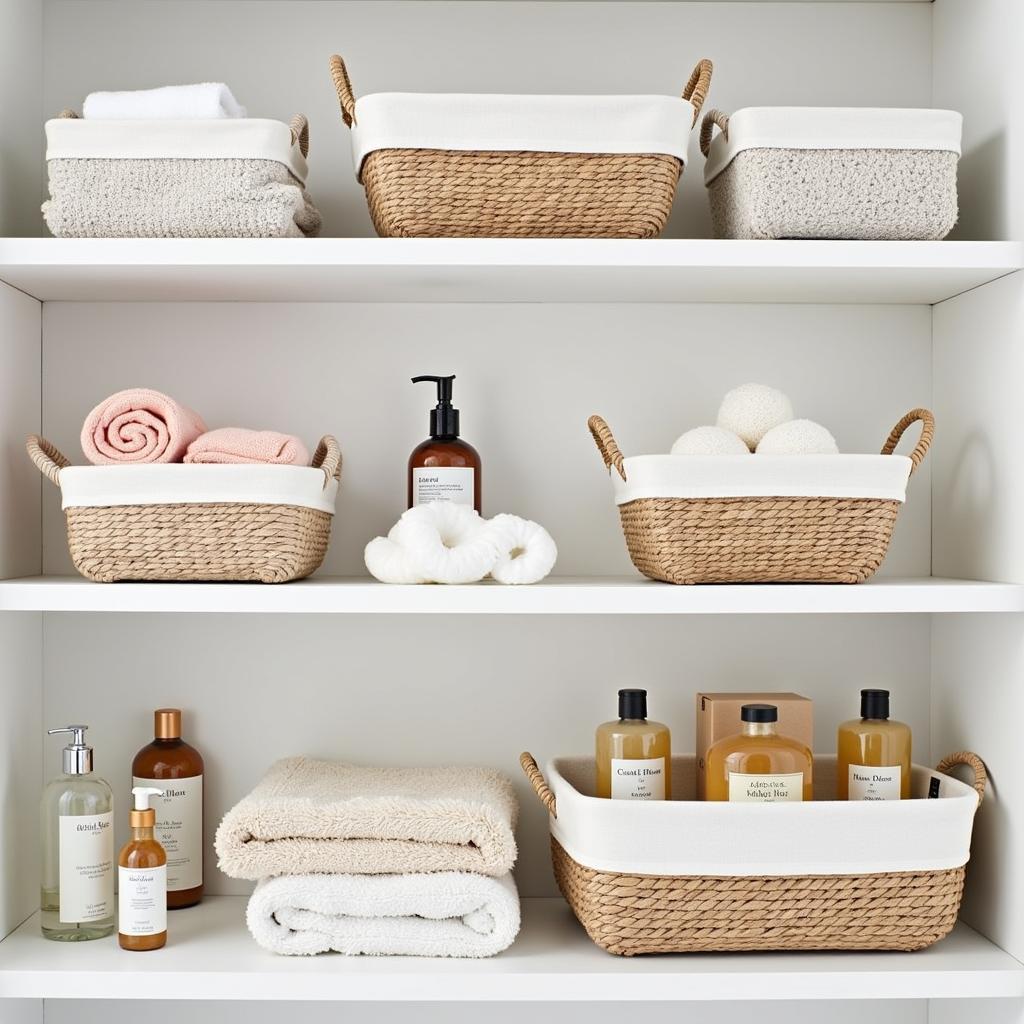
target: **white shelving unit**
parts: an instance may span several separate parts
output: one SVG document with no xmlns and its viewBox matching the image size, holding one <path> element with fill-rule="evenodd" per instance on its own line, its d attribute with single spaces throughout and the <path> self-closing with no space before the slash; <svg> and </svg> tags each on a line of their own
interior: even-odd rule
<svg viewBox="0 0 1024 1024">
<path fill-rule="evenodd" d="M 572 1012 L 609 1024 L 622 1012 L 601 1002 L 698 1003 L 684 1011 L 715 1024 L 760 1017 L 769 1022 L 849 1021 L 869 1011 L 878 1024 L 1024 1024 L 1024 801 L 1017 783 L 1024 702 L 1024 469 L 1018 445 L 1024 358 L 1024 87 L 1024 8 L 1014 0 L 547 2 L 204 0 L 8 0 L 0 27 L 0 734 L 0 1020 L 5 1024 L 126 1024 L 144 1009 L 208 1024 L 282 1000 L 296 1020 L 327 1020 L 344 1003 L 372 1002 L 385 1024 L 403 1024 L 425 1004 L 529 1002 L 538 1021 Z M 914 732 L 916 761 L 970 748 L 985 757 L 993 782 L 977 821 L 961 922 L 949 938 L 919 954 L 781 954 L 615 959 L 594 948 L 556 894 L 546 852 L 547 819 L 523 782 L 517 881 L 525 898 L 522 936 L 506 954 L 484 962 L 275 958 L 258 950 L 243 927 L 246 885 L 221 876 L 209 851 L 204 905 L 173 915 L 167 950 L 140 958 L 105 942 L 58 946 L 39 937 L 36 834 L 39 791 L 59 762 L 43 727 L 84 719 L 123 808 L 130 755 L 147 740 L 151 708 L 175 703 L 207 761 L 206 834 L 276 757 L 297 753 L 417 764 L 459 759 L 514 771 L 521 748 L 546 757 L 585 749 L 623 681 L 647 686 L 679 749 L 690 747 L 694 689 L 798 690 L 815 699 L 818 751 L 830 751 L 833 723 L 852 714 L 860 685 L 887 685 Z M 657 241 L 375 239 L 325 68 L 336 47 L 346 56 L 357 91 L 658 92 L 678 90 L 696 57 L 715 59 L 710 104 L 727 111 L 755 104 L 953 107 L 965 115 L 958 229 L 945 242 L 713 241 L 695 144 L 665 236 Z M 593 411 L 609 419 L 626 453 L 664 450 L 682 429 L 712 418 L 721 392 L 747 378 L 774 383 L 791 393 L 800 413 L 828 424 L 846 451 L 875 451 L 903 411 L 926 404 L 937 416 L 936 443 L 912 483 L 882 573 L 862 586 L 667 587 L 641 579 L 629 564 L 608 485 L 583 425 Z M 321 574 L 295 585 L 92 584 L 72 574 L 57 493 L 24 458 L 24 435 L 40 432 L 74 458 L 82 417 L 105 393 L 140 383 L 179 395 L 215 424 L 244 423 L 340 437 L 346 463 L 331 546 Z M 284 119 L 301 108 L 313 126 L 310 191 L 324 214 L 324 237 L 314 240 L 58 240 L 41 236 L 45 170 L 40 122 L 93 90 L 225 79 L 253 112 Z M 531 515 L 559 541 L 558 575 L 536 587 L 384 587 L 361 576 L 364 542 L 387 529 L 404 502 L 404 460 L 424 431 L 427 400 L 405 381 L 417 372 L 455 372 L 465 434 L 483 452 L 485 509 Z"/>
</svg>

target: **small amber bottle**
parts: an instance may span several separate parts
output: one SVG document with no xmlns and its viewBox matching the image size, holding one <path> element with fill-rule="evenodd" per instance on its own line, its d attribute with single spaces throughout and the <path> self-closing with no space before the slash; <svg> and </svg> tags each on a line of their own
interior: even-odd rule
<svg viewBox="0 0 1024 1024">
<path fill-rule="evenodd" d="M 812 800 L 812 755 L 810 749 L 797 740 L 780 735 L 777 730 L 778 710 L 774 704 L 748 704 L 741 707 L 741 733 L 718 741 L 710 747 L 707 756 L 706 800 L 760 803 Z"/>
<path fill-rule="evenodd" d="M 619 720 L 601 724 L 596 731 L 596 795 L 603 798 L 650 801 L 671 799 L 671 749 L 670 732 L 667 726 L 647 720 L 647 691 L 642 689 L 623 689 L 618 691 Z"/>
<path fill-rule="evenodd" d="M 410 456 L 408 464 L 408 508 L 434 501 L 448 501 L 471 506 L 480 514 L 482 506 L 481 459 L 475 448 L 459 437 L 460 429 L 459 410 L 452 407 L 452 386 L 455 376 L 427 376 L 412 377 L 412 382 L 432 382 L 437 384 L 437 405 L 430 413 L 430 438 L 417 446 Z"/>
<path fill-rule="evenodd" d="M 179 909 L 199 904 L 203 895 L 203 863 L 204 841 L 203 806 L 204 765 L 201 754 L 182 739 L 181 710 L 174 708 L 162 708 L 154 711 L 154 739 L 137 753 L 132 764 L 133 786 L 162 789 L 162 795 L 154 801 L 157 818 L 157 835 L 168 856 L 168 909 Z"/>
<path fill-rule="evenodd" d="M 167 859 L 164 850 L 154 837 L 156 814 L 149 806 L 149 797 L 162 795 L 160 789 L 135 786 L 132 791 L 135 799 L 134 808 L 130 813 L 131 838 L 119 854 L 118 939 L 121 948 L 132 951 L 149 951 L 165 946 L 167 935 Z"/>
<path fill-rule="evenodd" d="M 837 741 L 837 799 L 842 800 L 863 800 L 878 801 L 910 798 L 911 789 L 911 730 L 906 724 L 890 720 L 890 691 L 878 689 L 862 689 L 861 694 L 861 717 L 839 725 Z"/>
</svg>

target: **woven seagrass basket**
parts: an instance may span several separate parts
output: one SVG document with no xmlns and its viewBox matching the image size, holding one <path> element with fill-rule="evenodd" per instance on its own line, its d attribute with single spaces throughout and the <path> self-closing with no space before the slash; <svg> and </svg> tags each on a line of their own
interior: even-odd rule
<svg viewBox="0 0 1024 1024">
<path fill-rule="evenodd" d="M 957 752 L 940 762 L 938 788 L 949 787 L 951 799 L 918 799 L 869 804 L 831 801 L 749 808 L 741 825 L 747 839 L 734 845 L 748 850 L 757 843 L 757 827 L 775 810 L 810 812 L 800 832 L 804 838 L 815 828 L 818 847 L 828 846 L 831 834 L 812 818 L 836 809 L 862 837 L 869 816 L 883 819 L 873 826 L 884 840 L 908 813 L 916 818 L 902 823 L 907 830 L 938 814 L 956 835 L 952 845 L 964 862 L 948 868 L 839 874 L 714 875 L 700 872 L 667 875 L 595 869 L 569 855 L 555 835 L 556 830 L 587 847 L 617 830 L 639 864 L 657 841 L 659 825 L 649 813 L 660 806 L 586 797 L 554 767 L 551 788 L 530 753 L 521 754 L 520 764 L 550 816 L 553 869 L 559 890 L 595 944 L 615 955 L 663 953 L 795 950 L 919 950 L 935 943 L 951 932 L 959 912 L 974 813 L 984 793 L 987 775 L 983 761 L 970 752 Z M 675 812 L 700 814 L 702 828 L 695 830 L 691 820 L 675 823 L 673 834 L 699 846 L 722 819 L 717 812 L 742 811 L 741 805 L 672 800 L 661 806 L 660 823 Z M 973 791 L 957 779 L 942 781 L 959 764 L 973 770 Z M 777 850 L 781 864 L 797 855 L 792 844 L 785 843 Z M 915 767 L 916 778 L 925 786 L 937 775 Z M 623 804 L 635 813 L 628 823 L 617 818 Z M 850 832 L 844 828 L 834 844 L 849 845 Z M 637 843 L 636 836 L 646 834 L 649 842 Z M 922 863 L 935 851 L 922 851 Z"/>
<path fill-rule="evenodd" d="M 370 215 L 378 235 L 388 237 L 500 237 L 647 238 L 660 234 L 670 214 L 683 165 L 676 156 L 656 153 L 595 153 L 391 148 L 374 150 L 364 160 L 360 176 L 365 188 Z M 342 57 L 333 55 L 329 64 L 346 127 L 357 124 L 357 101 Z M 709 89 L 713 67 L 705 58 L 694 69 L 681 96 L 693 106 L 695 124 Z"/>
<path fill-rule="evenodd" d="M 329 542 L 332 515 L 324 510 L 301 505 L 234 502 L 180 502 L 163 504 L 71 506 L 65 508 L 69 548 L 76 570 L 95 582 L 140 581 L 254 581 L 276 584 L 306 577 L 321 566 Z M 69 460 L 47 441 L 32 435 L 27 442 L 28 453 L 41 473 L 58 487 Z M 342 458 L 336 439 L 326 435 L 320 442 L 308 473 L 321 477 L 323 489 L 340 479 Z M 240 469 L 245 467 L 199 467 L 170 465 L 149 467 L 172 474 L 181 469 Z M 103 471 L 130 472 L 134 466 L 76 468 L 76 472 Z"/>
<path fill-rule="evenodd" d="M 637 569 L 649 578 L 675 584 L 785 582 L 859 583 L 874 575 L 886 555 L 901 502 L 892 498 L 870 497 L 732 496 L 691 498 L 647 497 L 619 504 L 620 519 L 630 556 Z M 920 465 L 934 436 L 934 418 L 928 410 L 918 408 L 906 414 L 894 427 L 881 450 L 882 456 L 891 456 L 908 426 L 920 421 L 922 434 L 910 455 L 910 474 Z M 626 461 L 607 424 L 600 416 L 592 416 L 587 423 L 606 467 L 627 482 Z M 838 460 L 858 457 L 838 455 L 828 457 Z"/>
</svg>

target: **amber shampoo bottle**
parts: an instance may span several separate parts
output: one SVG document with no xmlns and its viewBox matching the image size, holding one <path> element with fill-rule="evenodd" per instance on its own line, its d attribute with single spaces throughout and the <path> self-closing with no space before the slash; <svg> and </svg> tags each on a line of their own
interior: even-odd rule
<svg viewBox="0 0 1024 1024">
<path fill-rule="evenodd" d="M 596 795 L 603 798 L 652 801 L 671 799 L 671 745 L 670 732 L 667 726 L 647 719 L 647 691 L 642 689 L 623 689 L 618 691 L 618 719 L 600 725 L 596 732 Z"/>
<path fill-rule="evenodd" d="M 430 413 L 430 437 L 413 450 L 408 463 L 408 508 L 434 501 L 449 501 L 471 506 L 481 513 L 481 460 L 477 451 L 460 437 L 459 410 L 452 407 L 452 386 L 455 376 L 440 377 L 427 375 L 412 378 L 412 382 L 434 382 L 437 386 L 437 405 Z"/>
<path fill-rule="evenodd" d="M 149 951 L 164 947 L 167 937 L 167 858 L 164 850 L 154 836 L 156 814 L 149 804 L 151 796 L 159 798 L 163 793 L 159 788 L 135 787 L 133 791 L 134 804 L 130 816 L 131 837 L 119 854 L 118 940 L 121 948 L 132 951 Z"/>
<path fill-rule="evenodd" d="M 890 691 L 878 689 L 862 689 L 861 694 L 861 717 L 839 725 L 837 741 L 837 799 L 842 800 L 859 800 L 878 801 L 908 799 L 911 794 L 911 759 L 912 743 L 911 730 L 906 724 L 890 720 Z"/>
<path fill-rule="evenodd" d="M 153 803 L 156 814 L 156 835 L 167 854 L 167 905 L 170 910 L 199 904 L 203 894 L 203 782 L 204 764 L 200 753 L 181 739 L 181 710 L 165 707 L 154 712 L 154 740 L 135 755 L 132 767 L 133 786 L 159 789 L 163 793 Z"/>
</svg>

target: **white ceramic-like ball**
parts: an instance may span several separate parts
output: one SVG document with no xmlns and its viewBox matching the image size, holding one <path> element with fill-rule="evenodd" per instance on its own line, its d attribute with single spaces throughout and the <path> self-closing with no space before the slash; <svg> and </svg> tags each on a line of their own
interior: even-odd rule
<svg viewBox="0 0 1024 1024">
<path fill-rule="evenodd" d="M 748 383 L 733 389 L 726 394 L 718 411 L 717 426 L 740 436 L 750 450 L 754 450 L 767 432 L 777 426 L 793 419 L 794 414 L 791 400 L 782 392 L 769 386 L 753 383 Z"/>
<path fill-rule="evenodd" d="M 822 455 L 838 454 L 839 450 L 833 435 L 823 426 L 813 421 L 805 419 L 798 419 L 781 424 L 768 431 L 757 446 L 756 453 L 768 455 Z"/>
<path fill-rule="evenodd" d="M 671 455 L 723 455 L 750 454 L 749 449 L 743 440 L 734 433 L 716 426 L 700 426 L 686 432 L 675 441 L 671 449 Z"/>
</svg>

